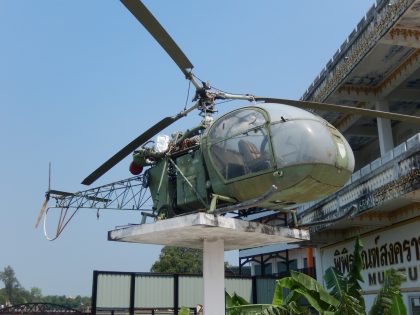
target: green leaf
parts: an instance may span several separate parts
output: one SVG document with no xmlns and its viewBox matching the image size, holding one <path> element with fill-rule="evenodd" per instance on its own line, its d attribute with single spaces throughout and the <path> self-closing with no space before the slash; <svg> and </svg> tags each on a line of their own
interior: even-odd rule
<svg viewBox="0 0 420 315">
<path fill-rule="evenodd" d="M 394 296 L 392 304 L 390 310 L 390 314 L 401 315 L 406 315 L 407 313 L 406 308 L 401 295 L 398 295 Z"/>
<path fill-rule="evenodd" d="M 266 308 L 266 309 L 259 313 L 257 314 L 260 315 L 287 315 L 296 314 L 291 312 L 285 308 L 280 306 L 270 305 L 270 306 Z"/>
<path fill-rule="evenodd" d="M 279 283 L 279 281 L 276 281 L 276 284 L 274 293 L 272 303 L 274 305 L 282 305 L 283 303 L 283 288 Z"/>
<path fill-rule="evenodd" d="M 324 275 L 324 279 L 326 283 L 327 289 L 330 289 L 330 294 L 331 294 L 336 298 L 340 300 L 345 292 L 346 292 L 347 286 L 347 280 L 335 267 L 331 267 L 326 270 Z"/>
<path fill-rule="evenodd" d="M 226 307 L 230 307 L 234 306 L 232 298 L 230 294 L 226 291 L 225 292 L 225 303 Z"/>
<path fill-rule="evenodd" d="M 227 311 L 229 315 L 255 315 L 259 314 L 273 305 L 269 304 L 249 304 L 247 305 L 239 305 L 227 308 Z"/>
<path fill-rule="evenodd" d="M 361 254 L 363 247 L 363 245 L 359 237 L 356 238 L 355 246 L 353 254 L 354 258 L 351 268 L 349 272 L 349 282 L 358 282 L 356 281 L 364 282 L 362 275 L 363 266 L 363 262 Z"/>
<path fill-rule="evenodd" d="M 352 296 L 351 296 L 345 292 L 344 291 L 342 297 L 340 300 L 340 305 L 336 314 L 343 315 L 366 314 L 365 313 L 365 306 L 359 303 L 358 299 Z"/>
<path fill-rule="evenodd" d="M 307 315 L 311 315 L 312 313 L 308 307 L 302 307 L 298 305 L 296 301 L 293 301 L 289 303 L 288 302 L 287 306 L 289 313 L 292 314 Z"/>
<path fill-rule="evenodd" d="M 181 307 L 181 309 L 180 309 L 178 314 L 181 315 L 190 315 L 190 310 L 186 307 Z"/>
<path fill-rule="evenodd" d="M 302 273 L 297 272 L 292 270 L 291 275 L 301 286 L 302 286 L 308 290 L 313 292 L 319 295 L 319 299 L 322 301 L 335 307 L 338 307 L 340 303 L 337 299 L 327 292 L 321 284 L 311 277 Z"/>
<path fill-rule="evenodd" d="M 363 266 L 363 262 L 361 254 L 363 248 L 363 244 L 358 236 L 356 239 L 354 251 L 353 255 L 354 259 L 350 270 L 348 275 L 347 286 L 348 284 L 347 293 L 357 299 L 361 305 L 365 308 L 365 304 L 360 283 L 358 282 L 364 282 L 362 275 Z"/>
<path fill-rule="evenodd" d="M 232 303 L 234 306 L 241 305 L 248 305 L 251 304 L 242 297 L 236 294 L 236 292 L 235 291 L 232 297 Z"/>
<path fill-rule="evenodd" d="M 283 305 L 289 305 L 290 303 L 297 302 L 301 296 L 301 295 L 296 292 L 295 290 L 291 290 L 285 299 L 284 298 Z"/>
<path fill-rule="evenodd" d="M 296 289 L 295 292 L 299 294 L 305 298 L 311 306 L 321 314 L 323 314 L 327 309 L 326 310 L 320 302 L 322 301 L 311 295 L 310 291 L 308 291 L 301 289 Z"/>
<path fill-rule="evenodd" d="M 375 315 L 390 314 L 395 315 L 406 314 L 406 310 L 403 302 L 402 302 L 400 286 L 405 277 L 403 273 L 394 269 L 390 269 L 386 271 L 385 270 L 384 281 L 378 294 L 368 315 Z M 391 314 L 391 309 L 397 313 L 392 312 Z"/>
</svg>

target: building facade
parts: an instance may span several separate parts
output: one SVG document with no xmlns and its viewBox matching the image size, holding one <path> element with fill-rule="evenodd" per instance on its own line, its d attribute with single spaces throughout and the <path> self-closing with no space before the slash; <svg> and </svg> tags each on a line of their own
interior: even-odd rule
<svg viewBox="0 0 420 315">
<path fill-rule="evenodd" d="M 280 276 L 296 268 L 317 276 L 318 281 L 323 282 L 322 276 L 328 267 L 335 266 L 346 273 L 351 264 L 354 241 L 358 235 L 364 244 L 363 254 L 365 282 L 363 288 L 368 308 L 383 281 L 383 271 L 392 267 L 406 272 L 407 278 L 402 287 L 403 297 L 410 314 L 420 314 L 420 126 L 414 124 L 328 112 L 316 112 L 336 127 L 346 138 L 354 151 L 356 162 L 355 172 L 347 184 L 333 195 L 301 205 L 295 209 L 299 224 L 310 229 L 311 241 L 296 246 L 278 245 L 240 251 L 239 265 L 251 264 L 253 274 L 276 274 Z M 303 95 L 302 99 L 373 109 L 390 111 L 403 114 L 420 116 L 420 0 L 378 0 L 365 15 Z M 267 217 L 254 217 L 255 220 L 267 221 Z M 273 224 L 282 224 L 281 220 L 272 220 Z M 276 213 L 270 213 L 268 217 L 276 217 Z M 288 224 L 292 222 L 289 215 Z"/>
</svg>

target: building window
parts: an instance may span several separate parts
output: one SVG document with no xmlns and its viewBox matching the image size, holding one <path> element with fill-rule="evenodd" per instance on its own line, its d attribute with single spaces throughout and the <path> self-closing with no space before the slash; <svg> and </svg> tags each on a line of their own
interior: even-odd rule
<svg viewBox="0 0 420 315">
<path fill-rule="evenodd" d="M 272 263 L 266 263 L 268 264 L 264 264 L 264 275 L 271 275 L 272 273 Z M 254 264 L 254 276 L 257 276 L 262 275 L 261 270 L 261 265 L 259 264 Z"/>
<path fill-rule="evenodd" d="M 271 275 L 273 273 L 272 270 L 272 263 L 266 263 L 268 264 L 264 264 L 264 274 L 267 275 Z"/>
<path fill-rule="evenodd" d="M 307 262 L 307 258 L 304 258 L 303 260 L 304 268 L 307 268 L 308 266 Z M 313 257 L 313 265 L 315 268 L 315 257 Z"/>
<path fill-rule="evenodd" d="M 282 274 L 282 273 L 286 273 L 288 270 L 287 271 L 287 266 L 286 262 L 277 262 L 277 273 Z"/>
<path fill-rule="evenodd" d="M 294 260 L 289 260 L 289 270 L 298 270 L 298 266 L 297 259 L 292 259 Z"/>
<path fill-rule="evenodd" d="M 420 315 L 420 296 L 411 296 L 413 297 L 409 297 L 411 312 L 411 314 L 416 315 Z"/>
</svg>

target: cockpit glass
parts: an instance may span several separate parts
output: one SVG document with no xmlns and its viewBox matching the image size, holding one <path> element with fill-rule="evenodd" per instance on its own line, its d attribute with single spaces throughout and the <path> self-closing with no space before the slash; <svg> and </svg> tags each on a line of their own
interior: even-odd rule
<svg viewBox="0 0 420 315">
<path fill-rule="evenodd" d="M 321 121 L 302 119 L 288 121 L 283 123 L 281 122 L 271 124 L 272 143 L 275 157 L 277 163 L 277 167 L 285 167 L 293 165 L 316 163 L 333 165 L 336 157 L 336 146 L 330 134 Z"/>
<path fill-rule="evenodd" d="M 267 121 L 261 112 L 251 109 L 244 109 L 232 112 L 221 118 L 212 126 L 208 137 L 209 141 L 213 143 L 220 140 L 225 139 L 244 132 L 262 125 Z"/>
<path fill-rule="evenodd" d="M 258 173 L 266 170 L 272 168 L 272 157 L 268 136 L 265 128 L 261 127 L 262 128 L 253 129 L 225 140 L 213 144 L 210 150 L 213 161 L 216 167 L 222 175 L 227 180 L 254 173 Z"/>
</svg>

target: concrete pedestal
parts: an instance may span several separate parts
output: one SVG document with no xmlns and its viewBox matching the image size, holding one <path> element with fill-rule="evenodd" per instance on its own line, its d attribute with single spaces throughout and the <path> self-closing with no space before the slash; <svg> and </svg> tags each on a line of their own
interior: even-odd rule
<svg viewBox="0 0 420 315">
<path fill-rule="evenodd" d="M 221 314 L 225 314 L 225 296 L 224 273 L 224 243 L 223 239 L 210 240 L 204 239 L 203 244 L 203 272 L 204 294 L 203 300 L 204 302 L 204 315 Z"/>
<path fill-rule="evenodd" d="M 203 249 L 204 311 L 204 315 L 220 315 L 225 313 L 224 258 L 224 250 L 242 249 L 260 246 L 309 240 L 309 231 L 279 227 L 203 213 L 196 213 L 190 215 L 182 216 L 147 224 L 126 227 L 108 232 L 108 239 L 113 241 L 132 242 L 148 244 L 167 245 Z"/>
</svg>

